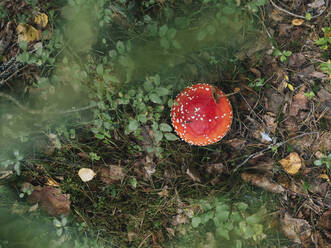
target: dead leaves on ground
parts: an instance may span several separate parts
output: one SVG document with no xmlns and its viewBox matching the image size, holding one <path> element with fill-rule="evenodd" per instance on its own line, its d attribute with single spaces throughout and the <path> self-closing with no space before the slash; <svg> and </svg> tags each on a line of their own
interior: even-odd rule
<svg viewBox="0 0 331 248">
<path fill-rule="evenodd" d="M 302 160 L 298 153 L 294 152 L 291 152 L 286 158 L 282 159 L 279 161 L 283 168 L 288 174 L 293 175 L 297 173 L 300 169 L 302 165 Z"/>
<path fill-rule="evenodd" d="M 34 24 L 38 27 L 36 28 L 30 24 L 19 23 L 16 28 L 16 30 L 18 37 L 18 43 L 24 41 L 29 43 L 30 42 L 41 40 L 42 36 L 42 29 L 46 27 L 48 23 L 48 16 L 44 13 L 40 13 L 34 17 Z"/>
<path fill-rule="evenodd" d="M 27 201 L 34 204 L 39 203 L 40 206 L 49 214 L 54 216 L 58 216 L 58 217 L 62 215 L 66 216 L 69 214 L 70 210 L 70 205 L 71 203 L 69 194 L 63 194 L 59 188 L 56 188 L 48 186 L 40 187 L 42 186 L 36 186 L 35 188 L 34 186 L 34 191 L 27 197 Z"/>
<path fill-rule="evenodd" d="M 241 178 L 246 182 L 250 183 L 258 187 L 260 187 L 267 191 L 275 193 L 281 193 L 285 192 L 285 189 L 277 183 L 273 182 L 272 182 L 271 178 L 267 177 L 266 175 L 254 173 L 249 173 L 245 172 L 241 174 Z"/>
</svg>

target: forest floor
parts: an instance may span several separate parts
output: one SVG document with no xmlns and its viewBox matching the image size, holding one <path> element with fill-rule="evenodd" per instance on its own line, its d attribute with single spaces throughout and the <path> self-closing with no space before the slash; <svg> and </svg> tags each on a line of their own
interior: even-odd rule
<svg viewBox="0 0 331 248">
<path fill-rule="evenodd" d="M 330 60 L 331 30 L 328 0 L 302 1 L 186 1 L 179 3 L 170 0 L 142 1 L 59 1 L 37 0 L 14 1 L 4 0 L 0 3 L 0 207 L 0 247 L 149 247 L 331 247 L 331 129 L 331 64 Z M 170 110 L 175 96 L 187 86 L 202 82 L 217 86 L 228 95 L 233 109 L 232 129 L 220 142 L 207 146 L 192 146 L 176 137 L 171 125 Z M 27 224 L 31 225 L 31 230 L 21 229 L 22 237 L 11 237 L 9 233 Z M 7 211 L 18 217 L 9 219 Z M 45 223 L 49 228 L 41 228 Z"/>
</svg>

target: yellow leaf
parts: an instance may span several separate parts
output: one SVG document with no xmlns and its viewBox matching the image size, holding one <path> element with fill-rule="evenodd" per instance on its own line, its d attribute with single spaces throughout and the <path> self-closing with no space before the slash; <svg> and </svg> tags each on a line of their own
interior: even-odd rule
<svg viewBox="0 0 331 248">
<path fill-rule="evenodd" d="M 292 91 L 294 91 L 294 89 L 293 85 L 292 85 L 289 83 L 287 83 L 287 87 Z"/>
<path fill-rule="evenodd" d="M 284 77 L 286 81 L 289 81 L 289 79 L 288 75 L 285 75 Z"/>
<path fill-rule="evenodd" d="M 28 24 L 19 23 L 16 29 L 18 36 L 18 42 L 24 41 L 29 42 L 30 42 L 42 39 L 41 38 L 41 32 L 36 29 L 32 26 Z"/>
<path fill-rule="evenodd" d="M 297 173 L 301 167 L 302 165 L 302 161 L 300 156 L 295 152 L 291 152 L 286 158 L 282 159 L 279 161 L 285 171 L 289 174 L 293 175 Z"/>
<path fill-rule="evenodd" d="M 299 26 L 303 24 L 304 22 L 304 20 L 302 19 L 293 19 L 292 21 L 292 25 Z"/>
<path fill-rule="evenodd" d="M 326 174 L 320 174 L 320 178 L 326 179 L 329 183 L 330 181 L 330 179 L 328 175 Z"/>
<path fill-rule="evenodd" d="M 81 168 L 78 173 L 79 176 L 83 182 L 87 182 L 93 179 L 96 174 L 94 171 L 88 168 Z"/>
<path fill-rule="evenodd" d="M 44 28 L 47 26 L 48 22 L 48 17 L 45 13 L 41 13 L 37 15 L 36 15 L 34 19 L 34 22 L 41 27 Z"/>
</svg>

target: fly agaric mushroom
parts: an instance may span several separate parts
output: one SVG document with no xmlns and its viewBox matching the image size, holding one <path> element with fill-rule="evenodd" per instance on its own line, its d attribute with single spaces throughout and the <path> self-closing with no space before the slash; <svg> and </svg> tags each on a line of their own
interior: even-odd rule
<svg viewBox="0 0 331 248">
<path fill-rule="evenodd" d="M 232 108 L 230 102 L 222 91 L 212 85 L 206 84 L 197 84 L 186 88 L 177 96 L 171 110 L 171 116 L 172 124 L 177 134 L 185 141 L 193 145 L 204 146 L 217 142 L 223 138 L 230 128 L 232 121 Z"/>
</svg>

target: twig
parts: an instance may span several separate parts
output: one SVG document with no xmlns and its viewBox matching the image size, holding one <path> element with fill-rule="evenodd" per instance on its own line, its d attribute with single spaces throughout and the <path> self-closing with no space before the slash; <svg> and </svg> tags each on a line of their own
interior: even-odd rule
<svg viewBox="0 0 331 248">
<path fill-rule="evenodd" d="M 237 166 L 234 170 L 234 172 L 235 172 L 241 167 L 245 164 L 252 158 L 258 155 L 262 154 L 268 150 L 273 148 L 274 147 L 278 148 L 278 147 L 282 146 L 287 143 L 293 140 L 304 136 L 307 135 L 319 134 L 319 132 L 315 131 L 316 132 L 305 133 L 298 135 L 289 139 L 285 141 L 279 142 L 275 144 L 271 144 L 266 148 L 265 148 L 260 151 L 254 153 L 248 156 L 243 162 L 238 165 Z"/>
<path fill-rule="evenodd" d="M 7 94 L 3 93 L 0 92 L 0 97 L 3 97 L 12 102 L 19 108 L 25 112 L 29 113 L 30 114 L 36 115 L 45 113 L 45 111 L 43 110 L 32 110 L 27 108 L 21 104 L 13 97 Z M 89 105 L 79 108 L 74 108 L 74 107 L 71 109 L 62 111 L 58 111 L 55 113 L 62 114 L 68 114 L 81 111 L 87 110 L 95 107 L 95 105 Z"/>
<path fill-rule="evenodd" d="M 276 8 L 281 11 L 282 11 L 287 14 L 295 17 L 304 19 L 307 17 L 300 15 L 298 15 L 288 11 L 281 7 L 280 7 L 277 5 L 271 0 L 270 0 L 271 4 Z M 329 4 L 329 0 L 326 0 L 325 4 L 325 8 L 318 14 L 310 17 L 312 18 L 310 19 L 316 18 L 323 14 L 328 7 Z"/>
</svg>

